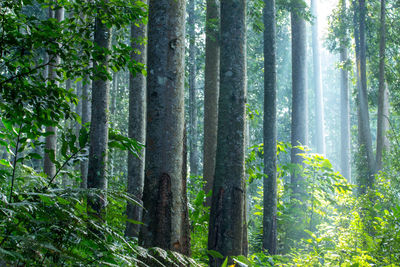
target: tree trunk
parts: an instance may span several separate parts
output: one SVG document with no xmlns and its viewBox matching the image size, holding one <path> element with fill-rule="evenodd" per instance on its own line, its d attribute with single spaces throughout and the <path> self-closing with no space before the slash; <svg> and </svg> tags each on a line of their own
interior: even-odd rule
<svg viewBox="0 0 400 267">
<path fill-rule="evenodd" d="M 344 66 L 340 71 L 341 77 L 341 91 L 340 95 L 341 115 L 341 174 L 345 177 L 350 181 L 351 180 L 350 159 L 350 126 L 349 87 L 348 72 L 347 68 L 348 54 L 346 43 L 341 39 L 340 48 L 340 60 Z M 341 0 L 340 4 L 341 12 L 340 17 L 345 21 L 346 11 L 346 0 Z M 346 35 L 347 37 L 347 30 Z"/>
<path fill-rule="evenodd" d="M 221 47 L 220 60 L 221 64 L 220 77 L 220 90 L 218 118 L 219 122 L 215 174 L 213 189 L 209 228 L 208 249 L 217 251 L 225 256 L 241 255 L 243 251 L 243 234 L 244 220 L 243 216 L 245 185 L 245 168 L 244 164 L 245 154 L 245 131 L 246 77 L 246 0 L 221 0 Z M 210 258 L 210 266 L 220 266 L 223 260 Z"/>
<path fill-rule="evenodd" d="M 151 0 L 149 5 L 148 40 L 148 50 L 152 52 L 148 56 L 147 97 L 146 161 L 145 165 L 145 179 L 143 195 L 143 203 L 146 211 L 143 215 L 143 221 L 145 226 L 141 227 L 139 243 L 146 247 L 156 246 L 166 249 L 188 254 L 190 246 L 188 237 L 186 236 L 188 227 L 187 220 L 186 193 L 184 189 L 185 178 L 182 177 L 184 120 L 184 87 L 185 27 L 185 0 Z"/>
<path fill-rule="evenodd" d="M 146 124 L 146 77 L 141 73 L 130 73 L 129 80 L 129 137 L 135 139 L 140 143 L 145 144 Z M 144 182 L 144 171 L 145 161 L 144 163 L 145 152 L 143 148 L 143 152 L 139 158 L 129 152 L 128 157 L 128 193 L 132 194 L 137 201 L 141 203 L 142 199 Z M 134 51 L 131 55 L 131 57 L 134 61 L 145 64 L 146 62 L 147 54 L 145 42 L 145 38 L 147 37 L 147 25 L 139 23 L 139 27 L 134 23 L 131 24 L 131 46 Z M 136 204 L 127 202 L 127 217 L 132 220 L 141 221 L 142 219 L 142 208 Z M 140 225 L 127 222 L 126 235 L 130 236 L 139 237 Z M 147 0 L 143 1 L 147 4 Z"/>
<path fill-rule="evenodd" d="M 325 147 L 324 134 L 325 136 L 324 127 L 324 120 L 323 97 L 322 78 L 321 73 L 320 50 L 319 38 L 318 27 L 318 0 L 311 0 L 311 10 L 314 17 L 314 21 L 312 25 L 312 44 L 313 56 L 314 78 L 313 78 L 315 97 L 315 110 L 316 144 L 316 149 L 317 153 L 321 154 L 325 154 Z"/>
<path fill-rule="evenodd" d="M 57 144 L 57 126 L 46 126 L 46 133 L 54 133 L 49 135 L 45 139 L 45 149 L 43 169 L 44 173 L 50 178 L 54 177 L 56 173 L 56 167 L 52 159 L 53 158 L 55 159 Z M 58 84 L 56 80 L 57 76 L 54 66 L 58 66 L 60 63 L 60 57 L 56 57 L 52 65 L 49 65 L 48 70 L 48 74 L 49 80 L 53 81 L 54 83 Z M 55 11 L 49 8 L 49 18 L 55 18 L 60 23 L 64 18 L 64 8 L 59 8 Z"/>
<path fill-rule="evenodd" d="M 82 110 L 81 121 L 84 128 L 89 121 L 90 123 L 89 104 L 90 101 L 89 96 L 89 88 L 90 82 L 87 77 L 86 77 L 83 82 L 82 87 L 81 102 L 82 100 L 81 108 Z M 87 186 L 88 164 L 88 159 L 83 159 L 80 164 L 81 176 L 81 182 L 80 187 L 86 190 Z"/>
<path fill-rule="evenodd" d="M 190 174 L 194 175 L 198 175 L 198 165 L 199 159 L 197 143 L 198 138 L 197 129 L 197 101 L 196 97 L 197 93 L 196 82 L 196 70 L 197 72 L 196 63 L 196 38 L 195 29 L 196 19 L 195 12 L 196 0 L 189 0 L 188 11 L 189 18 L 188 19 L 189 50 L 189 123 L 189 147 L 190 155 Z"/>
<path fill-rule="evenodd" d="M 292 41 L 292 113 L 291 136 L 291 143 L 293 147 L 291 153 L 291 163 L 302 165 L 302 157 L 297 155 L 303 151 L 296 148 L 294 146 L 303 145 L 307 145 L 307 102 L 306 79 L 306 24 L 300 13 L 302 8 L 303 7 L 296 7 L 291 13 Z M 297 174 L 292 174 L 291 181 L 293 189 L 293 197 L 297 199 L 301 200 L 305 194 L 304 182 L 303 177 Z M 293 0 L 294 5 L 297 5 L 297 0 Z"/>
<path fill-rule="evenodd" d="M 357 9 L 356 5 L 354 6 L 355 10 L 354 17 L 355 25 L 355 29 L 354 33 L 356 46 L 356 54 L 358 89 L 358 97 L 357 101 L 358 115 L 358 129 L 360 152 L 361 152 L 358 169 L 361 171 L 358 177 L 359 193 L 364 194 L 367 188 L 372 186 L 374 182 L 374 175 L 376 171 L 375 160 L 373 156 L 372 143 L 369 120 L 368 97 L 367 88 L 366 65 L 366 52 L 365 29 L 365 14 L 366 10 L 365 5 L 365 0 L 359 0 L 359 14 L 357 14 Z M 367 174 L 363 176 L 362 171 L 367 169 Z M 364 165 L 366 162 L 367 166 Z"/>
<path fill-rule="evenodd" d="M 220 7 L 219 0 L 207 0 L 206 29 L 205 27 L 206 35 L 205 68 L 204 104 L 204 137 L 203 160 L 203 178 L 205 182 L 204 187 L 206 194 L 212 190 L 215 168 L 217 140 L 218 118 L 219 79 L 219 70 L 220 50 L 218 38 L 219 32 Z M 206 198 L 206 205 L 210 207 L 211 205 L 211 197 Z"/>
<path fill-rule="evenodd" d="M 265 27 L 264 34 L 264 127 L 263 131 L 264 139 L 264 169 L 265 177 L 263 181 L 264 189 L 264 194 L 263 233 L 263 247 L 269 254 L 273 255 L 277 253 L 277 223 L 276 219 L 277 215 L 277 137 L 276 114 L 276 28 L 276 15 L 275 0 L 264 0 L 265 4 L 264 11 L 264 23 Z"/>
<path fill-rule="evenodd" d="M 108 134 L 109 120 L 108 116 L 109 100 L 109 82 L 97 73 L 95 73 L 95 77 L 92 86 L 92 109 L 90 131 L 90 140 L 89 161 L 87 183 L 88 188 L 94 188 L 103 190 L 107 190 L 107 184 L 106 169 L 108 157 Z M 100 18 L 96 18 L 95 22 L 94 43 L 104 49 L 111 49 L 111 29 L 107 28 L 105 24 L 102 23 Z M 90 209 L 93 209 L 95 215 L 101 217 L 105 214 L 106 198 L 105 193 L 99 193 L 99 196 L 88 199 L 88 205 Z M 94 62 L 93 70 L 104 67 L 108 70 L 108 56 L 104 55 L 100 55 Z"/>
<path fill-rule="evenodd" d="M 385 77 L 385 60 L 386 38 L 386 27 L 385 23 L 386 11 L 386 0 L 381 0 L 380 36 L 379 67 L 379 93 L 378 112 L 377 135 L 377 141 L 376 156 L 377 168 L 379 171 L 382 167 L 382 160 L 383 152 L 388 149 L 389 143 L 386 134 L 389 124 L 388 118 L 389 114 L 388 99 L 388 94 L 386 82 Z"/>
</svg>

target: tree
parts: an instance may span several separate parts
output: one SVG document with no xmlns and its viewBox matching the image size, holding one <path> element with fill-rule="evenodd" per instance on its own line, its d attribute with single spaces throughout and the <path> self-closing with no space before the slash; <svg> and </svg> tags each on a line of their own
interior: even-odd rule
<svg viewBox="0 0 400 267">
<path fill-rule="evenodd" d="M 106 169 L 108 157 L 108 136 L 109 120 L 108 116 L 109 100 L 109 83 L 107 75 L 109 60 L 106 50 L 111 49 L 112 30 L 103 23 L 101 18 L 97 17 L 95 20 L 94 39 L 95 47 L 99 52 L 94 59 L 93 67 L 95 76 L 92 85 L 92 105 L 91 114 L 90 137 L 89 160 L 87 182 L 87 187 L 103 190 L 107 189 L 107 184 Z M 105 193 L 99 193 L 99 195 L 88 200 L 89 212 L 92 208 L 94 213 L 101 218 L 105 211 L 106 197 Z"/>
<path fill-rule="evenodd" d="M 264 154 L 264 203 L 263 226 L 263 248 L 273 255 L 277 253 L 277 223 L 276 219 L 277 215 L 277 139 L 276 116 L 276 17 L 275 0 L 265 0 L 264 15 L 264 68 Z"/>
<path fill-rule="evenodd" d="M 189 16 L 188 20 L 189 50 L 189 150 L 190 152 L 189 157 L 190 169 L 190 173 L 194 175 L 198 175 L 198 165 L 199 159 L 197 142 L 198 138 L 197 129 L 197 102 L 196 97 L 197 93 L 196 82 L 196 56 L 197 52 L 195 28 L 196 20 L 195 10 L 196 4 L 196 0 L 189 0 L 188 11 Z"/>
<path fill-rule="evenodd" d="M 373 158 L 372 141 L 369 119 L 369 117 L 367 83 L 366 64 L 366 45 L 365 22 L 365 12 L 366 14 L 365 0 L 358 0 L 358 11 L 356 1 L 353 2 L 354 6 L 354 35 L 356 47 L 357 84 L 358 91 L 357 98 L 358 130 L 358 140 L 360 148 L 360 157 L 358 165 L 359 172 L 358 177 L 359 193 L 361 194 L 365 193 L 367 188 L 372 186 L 374 182 L 374 175 L 376 171 L 376 164 L 374 156 Z M 363 174 L 366 170 L 367 174 Z"/>
<path fill-rule="evenodd" d="M 341 24 L 343 29 L 342 35 L 340 41 L 340 60 L 342 65 L 343 65 L 340 72 L 341 78 L 340 104 L 341 108 L 341 152 L 341 174 L 349 180 L 351 179 L 350 164 L 350 127 L 349 86 L 349 82 L 347 66 L 348 57 L 347 44 L 347 25 L 344 25 L 346 20 L 346 0 L 341 0 L 339 6 L 340 4 L 340 19 L 342 20 Z"/>
<path fill-rule="evenodd" d="M 212 191 L 215 167 L 217 140 L 218 118 L 219 81 L 219 68 L 220 52 L 219 41 L 220 7 L 219 0 L 207 0 L 207 4 L 205 28 L 206 34 L 205 69 L 204 102 L 204 137 L 203 160 L 203 177 L 205 181 L 204 190 L 207 193 Z M 206 201 L 206 205 L 211 207 L 211 199 L 209 196 Z"/>
<path fill-rule="evenodd" d="M 235 1 L 222 0 L 221 5 L 220 64 L 220 90 L 218 116 L 218 133 L 216 163 L 212 194 L 212 199 L 209 228 L 208 249 L 217 251 L 224 256 L 231 256 L 243 254 L 243 229 L 244 225 L 243 206 L 245 188 L 244 159 L 245 145 L 245 129 L 246 79 L 246 33 L 245 14 L 246 0 Z M 223 263 L 221 259 L 210 258 L 210 266 L 219 266 Z"/>
<path fill-rule="evenodd" d="M 304 12 L 304 7 L 301 1 L 293 0 L 292 3 L 291 19 L 292 39 L 292 111 L 291 134 L 291 143 L 293 147 L 291 153 L 291 163 L 302 165 L 303 158 L 298 155 L 302 151 L 295 147 L 299 145 L 307 145 L 307 103 L 306 80 L 306 25 L 301 13 Z M 305 190 L 302 185 L 303 179 L 298 173 L 293 173 L 291 179 L 293 193 L 293 197 L 300 200 L 304 194 Z"/>
<path fill-rule="evenodd" d="M 386 0 L 381 0 L 380 24 L 380 28 L 379 35 L 380 33 L 379 52 L 379 90 L 378 111 L 377 134 L 376 161 L 378 170 L 382 168 L 382 160 L 383 152 L 388 149 L 389 143 L 386 137 L 386 132 L 388 129 L 389 123 L 388 119 L 389 114 L 388 93 L 386 81 L 385 76 L 385 63 L 386 55 L 385 57 L 386 49 Z"/>
<path fill-rule="evenodd" d="M 129 137 L 134 139 L 143 144 L 145 143 L 146 125 L 146 77 L 141 73 L 130 73 L 129 82 Z M 138 202 L 142 203 L 142 198 L 144 182 L 144 170 L 145 164 L 144 159 L 145 155 L 143 152 L 140 158 L 137 157 L 130 152 L 128 155 L 128 193 L 132 194 Z M 136 26 L 136 23 L 132 23 L 131 28 L 131 46 L 133 50 L 131 57 L 133 61 L 143 64 L 145 64 L 147 55 L 146 47 L 147 27 L 145 23 L 138 21 L 139 26 Z M 142 208 L 134 203 L 127 203 L 127 217 L 132 220 L 141 221 L 142 215 Z M 127 222 L 126 235 L 139 237 L 140 224 L 134 224 Z M 143 1 L 147 3 L 147 0 Z"/>
<path fill-rule="evenodd" d="M 53 125 L 46 127 L 46 133 L 48 134 L 45 139 L 45 149 L 43 170 L 46 175 L 50 178 L 54 177 L 56 173 L 55 159 L 57 144 L 57 127 Z M 54 62 L 48 66 L 48 75 L 49 81 L 53 83 L 58 84 L 57 79 L 56 67 L 60 64 L 60 56 L 54 57 Z M 52 8 L 49 8 L 49 18 L 55 18 L 59 22 L 64 21 L 64 8 L 57 8 L 56 10 L 52 10 Z"/>
<path fill-rule="evenodd" d="M 81 101 L 82 101 L 81 107 L 82 111 L 81 116 L 81 123 L 85 128 L 90 121 L 90 103 L 89 94 L 90 80 L 89 82 L 87 75 L 83 82 L 82 87 Z M 86 189 L 87 187 L 88 165 L 88 161 L 87 159 L 83 159 L 80 164 L 81 178 L 81 182 L 80 187 Z"/>
<path fill-rule="evenodd" d="M 311 12 L 314 17 L 314 20 L 312 26 L 312 42 L 313 60 L 313 64 L 314 74 L 313 81 L 315 96 L 315 115 L 316 137 L 316 151 L 321 154 L 325 154 L 325 141 L 324 120 L 323 97 L 322 79 L 321 72 L 320 49 L 318 27 L 318 0 L 311 0 Z"/>
<path fill-rule="evenodd" d="M 182 176 L 183 170 L 184 100 L 184 90 L 185 22 L 185 0 L 151 0 L 149 4 L 148 41 L 148 53 L 147 100 L 146 152 L 144 193 L 143 194 L 143 205 L 146 211 L 143 215 L 143 222 L 146 227 L 141 227 L 139 240 L 141 244 L 147 247 L 157 246 L 165 249 L 177 251 L 186 254 L 190 254 L 190 240 L 186 234 L 189 226 L 187 222 L 187 200 L 185 188 L 186 177 Z"/>
</svg>

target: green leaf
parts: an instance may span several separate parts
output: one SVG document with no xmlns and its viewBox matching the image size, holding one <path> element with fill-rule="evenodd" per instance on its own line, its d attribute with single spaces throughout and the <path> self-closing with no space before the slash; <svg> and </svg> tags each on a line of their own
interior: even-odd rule
<svg viewBox="0 0 400 267">
<path fill-rule="evenodd" d="M 223 255 L 217 251 L 213 250 L 209 250 L 206 252 L 214 258 L 216 258 L 223 259 Z"/>
<path fill-rule="evenodd" d="M 88 141 L 88 136 L 89 138 L 88 132 L 86 127 L 82 127 L 80 130 L 79 137 L 79 145 L 81 148 L 86 146 Z"/>
<path fill-rule="evenodd" d="M 1 165 L 8 167 L 13 168 L 10 162 L 4 159 L 1 159 L 0 162 Z"/>
<path fill-rule="evenodd" d="M 40 154 L 36 153 L 31 153 L 28 155 L 30 158 L 37 159 L 42 159 L 42 156 Z"/>
<path fill-rule="evenodd" d="M 226 267 L 228 263 L 228 257 L 226 257 L 226 258 L 222 265 L 220 266 L 222 267 Z"/>
</svg>

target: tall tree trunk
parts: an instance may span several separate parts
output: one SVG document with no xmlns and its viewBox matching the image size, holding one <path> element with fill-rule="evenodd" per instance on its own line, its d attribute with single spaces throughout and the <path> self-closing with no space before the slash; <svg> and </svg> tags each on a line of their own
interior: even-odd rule
<svg viewBox="0 0 400 267">
<path fill-rule="evenodd" d="M 263 131 L 264 139 L 264 169 L 265 177 L 263 181 L 264 187 L 264 199 L 263 228 L 263 249 L 267 250 L 269 254 L 273 255 L 277 253 L 277 167 L 277 137 L 276 114 L 276 28 L 276 15 L 275 0 L 264 0 L 265 4 L 264 11 L 264 23 L 265 27 L 264 34 L 264 127 Z"/>
<path fill-rule="evenodd" d="M 325 136 L 324 127 L 324 120 L 323 97 L 322 79 L 321 72 L 320 49 L 318 27 L 318 0 L 311 0 L 311 9 L 314 20 L 312 26 L 312 42 L 313 58 L 314 78 L 313 78 L 315 97 L 315 110 L 316 144 L 316 151 L 321 154 L 325 154 L 325 147 L 324 134 Z"/>
<path fill-rule="evenodd" d="M 111 129 L 116 127 L 115 122 L 115 118 L 117 102 L 118 88 L 118 79 L 119 77 L 118 72 L 114 72 L 113 75 L 112 81 L 112 85 L 110 89 L 110 117 L 111 117 L 110 121 L 110 125 Z M 109 152 L 109 175 L 110 177 L 114 177 L 114 158 L 115 156 L 114 149 L 111 148 Z"/>
<path fill-rule="evenodd" d="M 235 1 L 229 0 L 221 0 L 221 47 L 220 60 L 221 64 L 220 77 L 220 90 L 218 118 L 218 134 L 215 176 L 213 186 L 209 230 L 208 249 L 217 251 L 226 256 L 242 255 L 243 251 L 243 236 L 244 218 L 243 205 L 245 189 L 245 168 L 244 164 L 245 154 L 245 132 L 246 76 L 246 0 Z M 219 266 L 223 263 L 221 259 L 210 258 L 210 266 Z"/>
<path fill-rule="evenodd" d="M 357 102 L 358 106 L 358 127 L 359 143 L 361 155 L 359 162 L 360 166 L 358 167 L 360 171 L 367 170 L 366 176 L 360 173 L 358 177 L 359 191 L 360 194 L 364 194 L 367 188 L 372 186 L 374 182 L 374 175 L 376 171 L 376 164 L 374 156 L 373 158 L 372 141 L 369 120 L 368 97 L 367 88 L 366 65 L 366 56 L 365 15 L 366 9 L 365 4 L 365 0 L 359 0 L 358 5 L 359 14 L 357 11 L 357 5 L 354 6 L 355 10 L 354 16 L 355 25 L 355 29 L 354 33 L 356 46 L 356 54 L 358 89 L 358 97 Z M 366 162 L 367 166 L 363 166 Z"/>
<path fill-rule="evenodd" d="M 346 45 L 345 40 L 341 40 L 340 45 L 340 60 L 344 66 L 340 71 L 341 79 L 340 103 L 341 107 L 341 174 L 345 177 L 350 181 L 351 180 L 350 159 L 350 118 L 349 85 L 347 65 L 348 57 L 348 53 Z M 346 0 L 341 0 L 340 3 L 341 12 L 340 16 L 342 20 L 346 20 Z M 347 29 L 345 34 L 347 39 Z"/>
<path fill-rule="evenodd" d="M 92 106 L 90 132 L 90 140 L 89 161 L 87 181 L 87 187 L 105 190 L 107 189 L 106 169 L 108 157 L 108 134 L 109 120 L 108 116 L 109 100 L 109 81 L 98 75 L 101 73 L 95 73 L 95 77 L 92 86 Z M 111 49 L 111 30 L 106 25 L 102 23 L 100 18 L 96 18 L 95 22 L 94 43 L 98 46 L 104 49 Z M 106 197 L 105 193 L 101 193 L 98 197 L 88 198 L 88 207 L 94 210 L 95 215 L 101 217 L 104 215 L 106 202 Z M 95 71 L 104 67 L 108 68 L 108 55 L 102 55 L 94 60 L 93 67 Z"/>
<path fill-rule="evenodd" d="M 62 176 L 62 186 L 63 188 L 67 188 L 71 186 L 72 185 L 72 181 L 68 175 L 64 174 Z M 66 130 L 74 128 L 75 125 L 73 125 L 71 120 L 67 119 L 64 119 L 64 129 Z M 70 79 L 67 79 L 66 83 L 65 84 L 65 90 L 70 90 L 72 86 L 72 83 Z M 72 111 L 73 109 L 73 105 L 71 102 L 70 107 Z M 76 106 L 76 110 L 78 107 L 79 106 Z M 74 92 L 77 94 L 77 91 Z M 79 140 L 78 138 L 77 140 Z"/>
<path fill-rule="evenodd" d="M 112 79 L 113 84 L 111 92 L 111 101 L 110 112 L 114 117 L 116 110 L 117 97 L 118 89 L 118 74 L 119 73 L 115 72 L 113 74 L 113 81 Z"/>
<path fill-rule="evenodd" d="M 292 43 L 292 113 L 291 136 L 291 143 L 293 147 L 291 152 L 291 163 L 302 165 L 302 157 L 297 155 L 303 151 L 294 147 L 300 145 L 307 145 L 307 102 L 306 79 L 306 24 L 300 13 L 302 8 L 301 6 L 297 6 L 299 1 L 293 0 L 294 9 L 291 13 Z M 303 177 L 297 174 L 292 174 L 291 181 L 293 188 L 293 197 L 300 200 L 302 199 L 305 193 L 304 182 Z"/>
<path fill-rule="evenodd" d="M 129 137 L 135 139 L 140 143 L 145 144 L 146 124 L 146 77 L 141 73 L 130 73 L 129 80 Z M 142 198 L 144 182 L 144 173 L 145 161 L 144 163 L 145 152 L 143 148 L 143 152 L 139 158 L 129 152 L 128 157 L 128 193 L 132 194 L 138 202 L 142 203 Z M 147 35 L 147 25 L 139 23 L 139 27 L 134 23 L 131 24 L 131 46 L 134 52 L 130 56 L 134 61 L 145 64 L 146 62 L 147 54 L 145 42 Z M 127 217 L 132 220 L 141 221 L 142 219 L 142 208 L 139 206 L 132 203 L 127 203 Z M 139 237 L 140 225 L 127 222 L 126 235 Z M 147 0 L 142 1 L 147 3 Z"/>
<path fill-rule="evenodd" d="M 90 82 L 88 78 L 89 77 L 86 77 L 83 82 L 82 86 L 81 103 L 82 101 L 81 107 L 82 111 L 81 118 L 81 122 L 83 126 L 84 128 L 89 121 L 90 123 L 89 104 L 90 101 L 89 96 L 89 90 Z M 83 159 L 80 164 L 81 176 L 81 182 L 80 187 L 86 190 L 87 186 L 88 164 L 88 159 Z"/>
<path fill-rule="evenodd" d="M 204 186 L 204 191 L 207 193 L 212 190 L 214 176 L 216 155 L 217 139 L 218 117 L 219 82 L 219 67 L 220 53 L 219 40 L 220 10 L 219 0 L 207 0 L 206 27 L 205 25 L 206 37 L 205 66 L 204 104 L 204 136 L 203 159 L 203 177 L 205 181 Z M 211 206 L 211 197 L 207 197 L 206 204 L 207 206 Z"/>
<path fill-rule="evenodd" d="M 52 159 L 52 158 L 56 159 L 55 158 L 57 143 L 57 126 L 46 126 L 46 133 L 53 133 L 46 136 L 45 141 L 45 149 L 43 169 L 44 173 L 50 178 L 54 177 L 56 173 L 56 167 Z M 53 81 L 54 83 L 59 84 L 56 80 L 57 74 L 54 66 L 58 66 L 60 63 L 60 57 L 56 56 L 54 60 L 53 64 L 49 66 L 48 70 L 48 74 L 49 80 Z M 60 23 L 64 18 L 64 8 L 59 8 L 55 11 L 49 8 L 49 18 L 55 18 Z"/>
<path fill-rule="evenodd" d="M 147 114 L 145 180 L 143 195 L 143 205 L 146 211 L 143 215 L 143 221 L 145 226 L 141 227 L 139 242 L 146 247 L 158 246 L 165 249 L 178 251 L 182 253 L 189 254 L 190 247 L 189 240 L 186 235 L 188 226 L 187 221 L 186 193 L 184 189 L 185 178 L 182 177 L 184 120 L 184 79 L 185 33 L 185 0 L 150 0 L 149 4 L 148 41 L 148 50 L 152 52 L 148 56 L 147 97 Z"/>
<path fill-rule="evenodd" d="M 379 67 L 379 93 L 378 112 L 377 135 L 376 161 L 378 170 L 382 168 L 382 156 L 384 151 L 388 149 L 389 143 L 386 134 L 389 124 L 388 118 L 389 114 L 388 99 L 388 94 L 386 82 L 385 77 L 385 60 L 386 38 L 386 24 L 385 20 L 386 14 L 386 0 L 381 0 L 380 36 Z"/>
<path fill-rule="evenodd" d="M 190 169 L 190 173 L 194 175 L 198 175 L 198 165 L 199 159 L 197 143 L 198 138 L 197 129 L 197 101 L 196 97 L 197 93 L 196 82 L 196 70 L 197 72 L 196 63 L 196 36 L 195 32 L 196 16 L 195 14 L 196 0 L 189 0 L 188 11 L 189 18 L 188 19 L 189 50 L 189 123 L 189 133 Z"/>
</svg>

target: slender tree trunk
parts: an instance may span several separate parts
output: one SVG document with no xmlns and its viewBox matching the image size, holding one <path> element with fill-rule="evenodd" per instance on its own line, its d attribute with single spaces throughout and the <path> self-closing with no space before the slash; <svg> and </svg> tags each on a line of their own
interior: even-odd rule
<svg viewBox="0 0 400 267">
<path fill-rule="evenodd" d="M 378 112 L 377 135 L 377 141 L 376 156 L 377 168 L 379 171 L 382 167 L 382 160 L 383 152 L 388 149 L 389 143 L 386 134 L 389 124 L 388 118 L 389 114 L 388 108 L 388 94 L 386 82 L 385 77 L 385 60 L 386 38 L 386 24 L 385 20 L 386 14 L 386 0 L 381 0 L 380 37 L 380 49 L 379 56 L 380 60 L 379 65 L 379 93 Z"/>
<path fill-rule="evenodd" d="M 191 175 L 198 175 L 198 165 L 199 159 L 197 143 L 198 138 L 197 129 L 197 101 L 196 97 L 197 93 L 196 82 L 196 74 L 197 70 L 196 65 L 196 36 L 195 32 L 196 16 L 195 14 L 196 0 L 189 0 L 188 11 L 189 18 L 188 19 L 189 50 L 189 118 L 190 122 L 189 127 L 189 131 L 190 171 Z"/>
<path fill-rule="evenodd" d="M 220 60 L 221 64 L 220 77 L 220 90 L 218 120 L 219 124 L 218 131 L 217 151 L 215 173 L 215 177 L 213 185 L 212 201 L 210 217 L 208 245 L 208 249 L 217 251 L 226 256 L 242 255 L 243 251 L 243 228 L 245 224 L 243 216 L 245 185 L 244 161 L 245 157 L 245 128 L 246 78 L 246 0 L 221 0 L 221 49 Z M 210 258 L 210 266 L 220 266 L 223 260 Z"/>
<path fill-rule="evenodd" d="M 188 230 L 185 184 L 185 179 L 182 174 L 183 165 L 184 105 L 184 79 L 185 33 L 185 0 L 151 0 L 149 4 L 148 43 L 148 50 L 152 52 L 148 56 L 147 97 L 146 155 L 145 172 L 145 179 L 143 195 L 143 203 L 146 211 L 143 215 L 143 220 L 145 227 L 141 227 L 139 242 L 146 247 L 158 246 L 165 249 L 177 251 L 189 255 L 190 247 L 189 240 L 186 235 Z"/>
<path fill-rule="evenodd" d="M 108 116 L 109 100 L 109 82 L 101 77 L 99 77 L 99 73 L 95 73 L 95 77 L 92 86 L 92 109 L 90 131 L 90 140 L 89 161 L 87 181 L 87 187 L 105 190 L 107 189 L 107 184 L 106 169 L 108 157 L 108 134 L 109 120 Z M 106 49 L 111 49 L 111 29 L 108 29 L 105 24 L 102 23 L 100 18 L 96 18 L 95 22 L 94 43 L 100 47 Z M 91 210 L 92 208 L 96 216 L 102 217 L 105 213 L 106 199 L 105 193 L 101 193 L 98 197 L 88 198 L 88 205 Z M 108 69 L 108 56 L 103 55 L 94 61 L 94 70 L 104 67 Z"/>
<path fill-rule="evenodd" d="M 54 177 L 56 173 L 56 167 L 52 159 L 53 158 L 55 159 L 56 150 L 57 146 L 57 126 L 46 126 L 46 133 L 54 133 L 49 135 L 45 139 L 45 146 L 44 163 L 43 170 L 46 175 L 50 178 Z M 57 84 L 59 83 L 55 80 L 57 77 L 54 66 L 60 65 L 60 57 L 56 57 L 52 65 L 49 65 L 48 72 L 49 81 L 50 80 Z M 60 23 L 64 18 L 64 8 L 59 8 L 55 11 L 49 8 L 49 18 L 55 18 Z"/>
<path fill-rule="evenodd" d="M 112 83 L 113 81 L 113 86 L 111 92 L 111 103 L 110 112 L 114 117 L 116 110 L 117 97 L 118 89 L 118 73 L 116 72 L 113 73 L 113 78 Z"/>
<path fill-rule="evenodd" d="M 71 186 L 72 185 L 72 181 L 68 175 L 64 174 L 62 176 L 62 186 L 63 188 L 67 188 Z M 65 119 L 64 122 L 64 129 L 66 130 L 74 128 L 75 125 L 73 125 L 71 120 L 69 119 Z M 72 83 L 70 79 L 67 79 L 66 83 L 65 84 L 65 88 L 66 90 L 70 90 L 72 86 Z M 71 102 L 70 107 L 72 111 L 73 109 L 73 105 Z M 79 106 L 76 106 L 76 110 L 78 107 Z M 76 90 L 75 93 L 77 93 Z"/>
<path fill-rule="evenodd" d="M 112 81 L 112 85 L 110 89 L 110 117 L 111 115 L 110 124 L 111 128 L 115 128 L 116 126 L 114 122 L 116 111 L 117 105 L 118 85 L 118 79 L 119 77 L 118 72 L 114 72 L 113 75 Z M 110 148 L 108 161 L 109 159 L 109 175 L 110 177 L 114 177 L 114 158 L 115 156 L 114 149 Z"/>
<path fill-rule="evenodd" d="M 357 11 L 357 7 L 355 5 L 355 31 L 356 55 L 358 86 L 358 97 L 357 101 L 358 107 L 358 124 L 359 144 L 361 153 L 359 163 L 359 171 L 364 169 L 368 172 L 365 177 L 361 174 L 358 176 L 359 192 L 361 194 L 365 193 L 367 187 L 373 186 L 374 180 L 374 175 L 376 171 L 376 164 L 375 159 L 373 156 L 372 143 L 372 139 L 370 130 L 368 102 L 366 69 L 366 51 L 365 28 L 365 15 L 366 9 L 365 4 L 365 0 L 359 0 L 358 5 L 359 14 Z"/>
<path fill-rule="evenodd" d="M 82 111 L 81 118 L 81 122 L 83 126 L 84 128 L 89 121 L 90 123 L 89 104 L 90 101 L 89 96 L 89 86 L 90 84 L 87 76 L 83 82 L 82 86 L 81 103 L 82 101 L 81 107 Z M 80 164 L 81 176 L 81 182 L 80 187 L 86 190 L 87 186 L 88 164 L 88 159 L 83 159 Z"/>
<path fill-rule="evenodd" d="M 302 165 L 302 157 L 297 155 L 303 151 L 294 147 L 300 145 L 307 145 L 307 102 L 306 79 L 306 23 L 299 13 L 301 11 L 301 7 L 296 7 L 291 13 L 292 41 L 292 113 L 291 136 L 291 143 L 293 147 L 291 151 L 291 163 Z M 304 197 L 305 191 L 303 177 L 297 174 L 293 174 L 291 180 L 293 188 L 293 197 L 300 200 Z M 297 5 L 297 0 L 293 0 L 293 4 Z"/>
<path fill-rule="evenodd" d="M 204 190 L 207 193 L 212 190 L 214 176 L 216 155 L 217 139 L 218 117 L 219 82 L 219 69 L 220 51 L 218 38 L 219 32 L 219 27 L 220 7 L 219 0 L 207 0 L 206 27 L 206 41 L 205 70 L 204 105 L 204 136 L 203 159 L 203 177 L 205 181 Z M 208 197 L 206 201 L 206 206 L 211 206 L 211 197 Z"/>
<path fill-rule="evenodd" d="M 324 134 L 325 136 L 324 127 L 324 120 L 323 97 L 322 78 L 321 73 L 320 50 L 319 38 L 318 27 L 318 0 L 311 0 L 311 10 L 314 17 L 314 21 L 312 25 L 312 43 L 313 57 L 314 77 L 313 79 L 315 95 L 315 110 L 316 144 L 316 151 L 321 154 L 325 154 L 325 147 Z"/>
<path fill-rule="evenodd" d="M 276 15 L 275 0 L 264 0 L 265 4 L 264 11 L 264 23 L 265 27 L 264 34 L 264 127 L 263 131 L 264 137 L 264 169 L 265 177 L 263 181 L 264 187 L 264 200 L 263 229 L 263 249 L 267 250 L 269 254 L 273 255 L 277 253 L 277 167 L 277 138 L 276 115 L 276 29 Z"/>
<path fill-rule="evenodd" d="M 340 60 L 344 66 L 340 71 L 341 79 L 341 93 L 340 97 L 341 113 L 341 174 L 345 177 L 350 181 L 351 180 L 350 159 L 350 114 L 349 87 L 348 72 L 346 64 L 348 60 L 348 53 L 345 41 L 341 39 L 340 48 Z M 340 4 L 341 8 L 341 13 L 340 17 L 345 21 L 346 11 L 346 0 L 341 0 Z M 347 30 L 346 32 L 346 39 L 347 37 Z"/>
<path fill-rule="evenodd" d="M 129 137 L 135 139 L 140 143 L 145 144 L 146 126 L 146 77 L 141 73 L 130 73 L 129 82 Z M 140 158 L 130 153 L 128 155 L 128 193 L 132 194 L 138 202 L 142 203 L 142 199 L 144 182 L 144 171 L 145 163 L 144 161 L 145 153 L 144 148 Z M 131 46 L 134 51 L 131 55 L 131 57 L 134 61 L 145 64 L 147 56 L 145 41 L 147 34 L 147 26 L 144 24 L 140 24 L 137 27 L 135 23 L 131 23 Z M 132 219 L 138 221 L 142 221 L 142 208 L 139 206 L 132 203 L 128 203 L 127 208 L 127 213 L 128 219 Z M 139 236 L 140 226 L 139 224 L 134 224 L 127 222 L 126 235 L 138 237 Z M 147 0 L 143 1 L 147 4 Z"/>
</svg>

